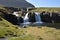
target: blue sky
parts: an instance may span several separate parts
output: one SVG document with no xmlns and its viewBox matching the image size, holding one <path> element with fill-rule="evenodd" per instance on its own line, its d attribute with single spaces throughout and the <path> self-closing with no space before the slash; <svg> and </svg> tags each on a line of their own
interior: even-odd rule
<svg viewBox="0 0 60 40">
<path fill-rule="evenodd" d="M 36 7 L 60 7 L 60 0 L 25 0 L 27 1 L 34 5 Z"/>
</svg>

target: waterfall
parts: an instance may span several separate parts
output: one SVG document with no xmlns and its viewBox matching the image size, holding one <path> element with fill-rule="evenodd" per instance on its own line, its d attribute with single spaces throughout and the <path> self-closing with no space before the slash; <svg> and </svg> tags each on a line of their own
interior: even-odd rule
<svg viewBox="0 0 60 40">
<path fill-rule="evenodd" d="M 44 22 L 41 21 L 40 13 L 36 12 L 35 11 L 35 16 L 36 22 L 33 23 L 29 22 L 29 16 L 28 18 L 29 12 L 27 13 L 26 14 L 23 18 L 22 16 L 23 20 L 23 23 L 20 23 L 19 18 L 18 12 L 14 12 L 13 15 L 15 15 L 17 17 L 18 23 L 19 24 L 24 26 L 29 25 L 39 25 Z"/>
<path fill-rule="evenodd" d="M 36 12 L 35 11 L 35 15 L 36 23 L 42 23 L 40 15 L 40 13 Z"/>
<path fill-rule="evenodd" d="M 30 13 L 26 13 L 25 17 L 24 18 L 24 23 L 27 22 L 29 22 L 28 14 Z"/>
<path fill-rule="evenodd" d="M 29 24 L 30 24 L 28 14 L 30 13 L 26 13 L 25 17 L 23 18 L 24 20 L 24 24 L 23 22 L 24 25 Z"/>
</svg>

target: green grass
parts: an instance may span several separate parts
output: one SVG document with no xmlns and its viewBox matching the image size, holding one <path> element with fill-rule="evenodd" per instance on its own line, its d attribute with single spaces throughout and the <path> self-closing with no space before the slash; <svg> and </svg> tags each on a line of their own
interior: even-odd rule
<svg viewBox="0 0 60 40">
<path fill-rule="evenodd" d="M 0 21 L 0 37 L 8 37 L 6 36 L 10 37 L 15 36 L 19 36 L 23 34 L 24 33 L 22 29 L 19 27 L 15 25 L 14 25 L 2 18 L 1 17 L 2 21 Z"/>
<path fill-rule="evenodd" d="M 48 27 L 46 26 L 40 26 L 40 28 L 38 28 L 38 26 L 34 27 L 36 26 L 31 27 L 33 26 L 29 26 L 26 28 L 21 28 L 16 25 L 14 25 L 6 20 L 0 17 L 2 20 L 1 22 L 0 20 L 0 38 L 7 37 L 8 37 L 9 40 L 60 40 L 60 29 L 53 28 L 49 26 Z M 30 11 L 38 11 L 39 12 L 44 10 L 49 11 L 60 11 L 60 9 L 58 8 L 54 9 L 56 8 L 50 9 L 52 8 L 38 8 Z M 46 23 L 45 25 L 47 25 Z M 49 25 L 50 25 L 50 24 L 49 23 Z M 52 25 L 53 25 L 53 24 L 52 23 Z"/>
<path fill-rule="evenodd" d="M 9 39 L 10 40 L 60 40 L 60 29 L 52 28 L 53 27 L 41 26 L 39 29 L 36 25 L 36 27 L 29 26 L 26 28 L 21 28 L 15 25 L 14 25 L 2 18 L 1 17 L 2 21 L 0 21 L 0 38 L 4 37 L 8 37 Z"/>
<path fill-rule="evenodd" d="M 32 35 L 27 35 L 23 37 L 13 37 L 8 40 L 42 40 L 42 38 L 36 37 Z"/>
<path fill-rule="evenodd" d="M 58 29 L 50 27 L 44 26 L 40 26 L 40 27 L 39 29 L 37 25 L 36 27 L 29 26 L 26 28 L 21 28 L 15 25 L 14 25 L 2 18 L 1 17 L 2 21 L 0 21 L 0 38 L 7 37 L 8 37 L 9 40 L 60 40 L 60 29 Z"/>
<path fill-rule="evenodd" d="M 41 8 L 36 8 L 32 10 L 29 11 L 34 12 L 40 12 L 44 11 L 53 12 L 60 12 L 60 8 L 56 8 L 52 7 L 51 8 L 47 7 L 39 7 Z"/>
<path fill-rule="evenodd" d="M 19 37 L 12 37 L 8 39 L 10 40 L 60 40 L 60 30 L 55 28 L 47 27 L 40 27 L 42 28 L 35 27 L 31 27 L 31 26 L 27 28 L 23 28 L 23 29 L 26 33 L 23 35 Z"/>
</svg>

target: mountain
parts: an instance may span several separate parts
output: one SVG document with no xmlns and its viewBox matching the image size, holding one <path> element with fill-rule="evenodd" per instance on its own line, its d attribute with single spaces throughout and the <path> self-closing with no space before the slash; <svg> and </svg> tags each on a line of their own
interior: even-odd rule
<svg viewBox="0 0 60 40">
<path fill-rule="evenodd" d="M 0 6 L 10 7 L 14 7 L 25 8 L 29 7 L 33 7 L 35 6 L 31 4 L 25 0 L 0 0 Z"/>
</svg>

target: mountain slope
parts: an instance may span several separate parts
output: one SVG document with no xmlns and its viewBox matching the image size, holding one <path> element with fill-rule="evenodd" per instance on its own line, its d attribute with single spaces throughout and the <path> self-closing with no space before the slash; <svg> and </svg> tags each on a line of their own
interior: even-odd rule
<svg viewBox="0 0 60 40">
<path fill-rule="evenodd" d="M 0 0 L 0 4 L 1 6 L 10 7 L 17 7 L 24 8 L 31 7 L 35 7 L 33 5 L 24 0 Z"/>
</svg>

